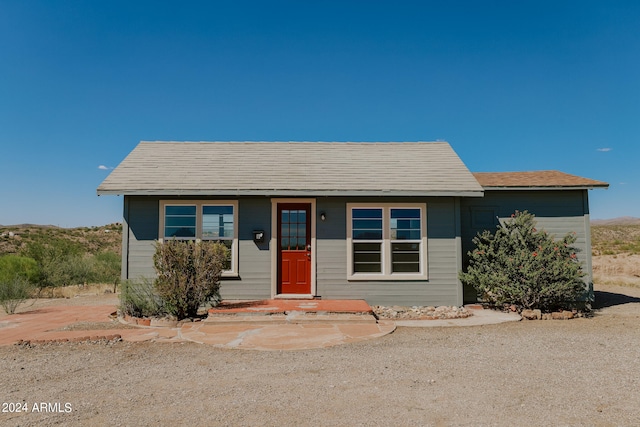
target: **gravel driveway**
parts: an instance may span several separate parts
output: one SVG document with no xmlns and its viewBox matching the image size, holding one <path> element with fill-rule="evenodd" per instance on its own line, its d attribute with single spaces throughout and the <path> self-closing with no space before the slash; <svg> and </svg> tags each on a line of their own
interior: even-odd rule
<svg viewBox="0 0 640 427">
<path fill-rule="evenodd" d="M 560 426 L 640 426 L 640 289 L 623 287 L 597 287 L 600 310 L 593 318 L 562 321 L 527 321 L 468 328 L 398 328 L 395 333 L 376 340 L 316 350 L 285 352 L 222 350 L 198 344 L 123 343 L 107 344 L 51 344 L 32 347 L 1 346 L 0 393 L 4 412 L 0 412 L 0 425 L 125 425 L 244 425 L 291 426 L 308 425 L 339 426 L 351 425 L 490 426 L 549 425 Z M 27 412 L 15 412 L 19 406 Z"/>
</svg>

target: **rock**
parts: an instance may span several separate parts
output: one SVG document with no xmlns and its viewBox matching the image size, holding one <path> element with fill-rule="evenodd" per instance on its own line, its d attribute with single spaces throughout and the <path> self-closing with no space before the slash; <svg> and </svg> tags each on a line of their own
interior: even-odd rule
<svg viewBox="0 0 640 427">
<path fill-rule="evenodd" d="M 562 311 L 562 315 L 563 319 L 567 320 L 569 319 L 573 319 L 574 317 L 574 313 L 571 311 L 564 310 L 566 311 Z"/>
<path fill-rule="evenodd" d="M 553 320 L 563 320 L 564 318 L 562 313 L 560 312 L 552 312 L 551 315 Z"/>
<path fill-rule="evenodd" d="M 541 310 L 537 309 L 533 310 L 529 309 L 526 309 L 521 312 L 521 316 L 526 319 L 529 320 L 539 320 L 543 317 L 542 316 Z"/>
<path fill-rule="evenodd" d="M 426 307 L 422 306 L 413 306 L 409 307 L 395 306 L 373 306 L 372 308 L 378 318 L 392 319 L 413 320 L 421 319 L 424 320 L 465 318 L 473 315 L 467 308 L 452 306 L 441 306 L 436 308 L 431 306 Z"/>
</svg>

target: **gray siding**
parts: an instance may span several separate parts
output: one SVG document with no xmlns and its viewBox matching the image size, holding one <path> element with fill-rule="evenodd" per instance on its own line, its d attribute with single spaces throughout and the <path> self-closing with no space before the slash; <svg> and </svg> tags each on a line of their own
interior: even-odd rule
<svg viewBox="0 0 640 427">
<path fill-rule="evenodd" d="M 159 220 L 158 216 L 159 206 L 158 198 L 136 197 L 129 197 L 125 196 L 125 223 L 129 226 L 123 230 L 123 238 L 126 239 L 126 243 L 123 247 L 123 257 L 127 257 L 127 263 L 123 263 L 123 278 L 135 280 L 144 277 L 155 277 L 155 271 L 153 265 L 153 255 L 155 251 L 155 242 L 158 238 Z"/>
<path fill-rule="evenodd" d="M 270 298 L 271 288 L 271 258 L 269 244 L 271 233 L 271 201 L 267 198 L 252 198 L 248 199 L 240 199 L 238 208 L 239 244 L 239 279 L 228 278 L 223 280 L 221 286 L 221 294 L 223 299 L 265 299 Z M 253 240 L 253 230 L 265 230 L 265 242 L 257 245 Z"/>
<path fill-rule="evenodd" d="M 268 298 L 270 294 L 270 261 L 269 244 L 271 213 L 271 204 L 269 198 L 241 199 L 238 206 L 239 237 L 239 278 L 226 278 L 222 280 L 221 293 L 223 298 L 232 299 Z M 142 277 L 154 277 L 153 257 L 156 242 L 159 236 L 159 201 L 166 198 L 125 196 L 123 244 L 123 279 L 138 279 Z M 264 230 L 266 234 L 266 243 L 258 245 L 253 242 L 253 230 Z M 199 199 L 190 196 L 190 200 Z"/>
<path fill-rule="evenodd" d="M 462 245 L 464 265 L 466 265 L 468 257 L 467 253 L 472 250 L 474 246 L 472 240 L 478 233 L 486 229 L 494 231 L 499 219 L 507 219 L 517 210 L 522 211 L 526 210 L 535 215 L 538 227 L 559 238 L 570 232 L 575 232 L 577 240 L 575 246 L 578 250 L 578 259 L 584 263 L 584 270 L 587 274 L 585 281 L 591 291 L 591 253 L 590 232 L 587 190 L 554 190 L 544 191 L 540 190 L 496 191 L 487 190 L 484 197 L 480 199 L 462 198 L 461 209 L 462 235 Z M 476 299 L 475 291 L 469 288 L 465 288 L 465 302 L 470 302 Z"/>
<path fill-rule="evenodd" d="M 461 265 L 456 237 L 456 198 L 437 198 L 385 199 L 385 202 L 427 202 L 427 250 L 429 279 L 422 281 L 347 281 L 346 204 L 354 199 L 318 199 L 316 210 L 327 213 L 327 221 L 318 223 L 317 232 L 317 289 L 320 296 L 326 299 L 365 299 L 369 304 L 414 305 L 458 305 L 462 303 L 461 286 L 457 278 L 457 273 Z M 359 202 L 371 202 L 377 199 L 358 199 Z"/>
<path fill-rule="evenodd" d="M 462 303 L 461 285 L 457 279 L 457 273 L 461 267 L 459 246 L 460 234 L 457 211 L 459 202 L 455 197 L 442 198 L 387 198 L 384 202 L 425 202 L 427 206 L 427 251 L 429 275 L 428 280 L 414 281 L 390 281 L 368 282 L 347 281 L 346 204 L 351 201 L 372 202 L 380 199 L 370 198 L 317 198 L 317 214 L 325 212 L 327 221 L 317 221 L 317 294 L 326 299 L 365 299 L 371 304 L 427 305 L 458 305 Z M 221 290 L 224 299 L 250 299 L 269 298 L 271 290 L 271 258 L 269 244 L 271 233 L 271 199 L 264 198 L 240 198 L 238 211 L 239 241 L 239 278 L 223 279 Z M 152 259 L 154 251 L 154 243 L 158 238 L 160 197 L 125 196 L 125 236 L 123 240 L 123 258 L 129 262 L 123 263 L 123 277 L 133 279 L 143 276 L 151 277 L 155 275 Z M 265 230 L 265 243 L 257 244 L 253 242 L 253 230 Z"/>
</svg>

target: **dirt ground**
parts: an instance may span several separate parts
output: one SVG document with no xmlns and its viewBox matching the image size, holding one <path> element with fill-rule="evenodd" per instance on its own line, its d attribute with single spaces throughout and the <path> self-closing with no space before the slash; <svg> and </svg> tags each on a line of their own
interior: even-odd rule
<svg viewBox="0 0 640 427">
<path fill-rule="evenodd" d="M 502 426 L 527 425 L 592 426 L 640 426 L 640 287 L 596 286 L 596 316 L 564 321 L 527 321 L 488 326 L 457 328 L 399 328 L 392 334 L 376 340 L 315 350 L 275 352 L 224 350 L 191 343 L 120 343 L 100 344 L 76 343 L 38 345 L 33 347 L 0 346 L 3 365 L 0 375 L 0 426 L 73 425 L 184 425 L 243 426 L 264 425 L 383 426 L 392 425 L 449 426 Z M 115 295 L 88 295 L 62 300 L 39 300 L 35 305 L 116 303 Z"/>
</svg>

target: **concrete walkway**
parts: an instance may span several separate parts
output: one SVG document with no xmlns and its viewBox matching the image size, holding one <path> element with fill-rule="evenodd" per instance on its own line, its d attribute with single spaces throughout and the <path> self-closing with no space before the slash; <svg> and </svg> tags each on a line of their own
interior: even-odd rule
<svg viewBox="0 0 640 427">
<path fill-rule="evenodd" d="M 473 309 L 473 316 L 461 319 L 448 319 L 426 320 L 400 320 L 395 322 L 397 326 L 406 327 L 426 327 L 479 326 L 496 324 L 521 320 L 521 316 L 516 313 L 509 313 L 485 309 Z"/>
<path fill-rule="evenodd" d="M 313 304 L 321 301 L 298 301 L 302 309 L 278 311 L 265 315 L 265 310 L 254 310 L 259 316 L 242 314 L 211 316 L 203 321 L 183 323 L 177 327 L 148 327 L 125 325 L 114 318 L 115 306 L 109 305 L 73 306 L 53 305 L 12 315 L 0 315 L 0 345 L 10 345 L 20 341 L 35 343 L 74 341 L 95 341 L 101 339 L 120 339 L 131 342 L 147 341 L 158 342 L 180 342 L 191 341 L 223 348 L 265 350 L 295 350 L 320 348 L 378 338 L 394 331 L 397 326 L 423 327 L 462 326 L 478 326 L 520 320 L 520 316 L 488 310 L 474 310 L 474 315 L 465 319 L 404 321 L 376 320 L 370 312 L 370 306 L 356 303 L 357 310 L 324 311 L 329 301 L 324 301 L 323 305 Z M 345 302 L 336 302 L 338 307 Z M 269 301 L 266 306 L 273 306 Z"/>
</svg>

